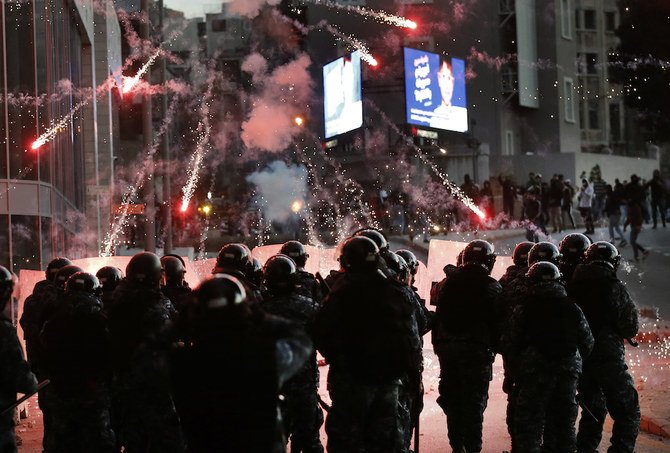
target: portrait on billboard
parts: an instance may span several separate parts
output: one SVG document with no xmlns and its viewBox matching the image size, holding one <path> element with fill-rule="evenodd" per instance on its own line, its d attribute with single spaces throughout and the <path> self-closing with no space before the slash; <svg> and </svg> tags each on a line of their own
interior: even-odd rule
<svg viewBox="0 0 670 453">
<path fill-rule="evenodd" d="M 466 132 L 468 128 L 468 121 L 465 80 L 465 61 L 455 58 L 444 58 L 437 54 L 420 50 L 405 48 L 404 53 L 407 122 L 413 125 L 458 132 Z"/>
</svg>

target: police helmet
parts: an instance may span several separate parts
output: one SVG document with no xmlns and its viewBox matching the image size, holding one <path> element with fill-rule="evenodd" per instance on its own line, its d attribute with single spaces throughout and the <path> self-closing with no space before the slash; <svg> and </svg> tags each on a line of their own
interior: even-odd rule
<svg viewBox="0 0 670 453">
<path fill-rule="evenodd" d="M 592 244 L 587 250 L 584 257 L 584 261 L 588 263 L 592 263 L 605 264 L 615 270 L 618 268 L 621 258 L 618 249 L 610 243 L 605 241 L 599 241 Z"/>
<path fill-rule="evenodd" d="M 241 282 L 236 278 L 227 274 L 214 274 L 203 281 L 194 289 L 193 293 L 197 306 L 204 310 L 216 310 L 230 308 L 244 303 L 247 298 L 246 292 Z"/>
<path fill-rule="evenodd" d="M 285 255 L 289 257 L 295 262 L 298 267 L 304 267 L 309 256 L 303 244 L 295 240 L 291 240 L 283 244 L 279 253 Z"/>
<path fill-rule="evenodd" d="M 243 273 L 248 272 L 251 265 L 251 253 L 249 249 L 246 245 L 239 243 L 231 243 L 223 246 L 218 254 L 217 258 L 215 271 L 221 270 L 228 271 L 237 271 Z"/>
<path fill-rule="evenodd" d="M 54 280 L 55 285 L 59 288 L 64 289 L 65 284 L 70 277 L 76 273 L 85 271 L 82 268 L 78 266 L 70 264 L 62 267 L 58 271 Z"/>
<path fill-rule="evenodd" d="M 77 292 L 81 292 L 93 295 L 98 296 L 102 288 L 98 279 L 95 275 L 85 272 L 77 272 L 69 277 L 65 284 L 65 294 L 70 295 Z"/>
<path fill-rule="evenodd" d="M 119 283 L 123 277 L 123 273 L 119 268 L 111 266 L 105 266 L 97 271 L 96 276 L 100 282 L 103 292 L 113 292 L 116 287 Z"/>
<path fill-rule="evenodd" d="M 0 310 L 4 308 L 4 304 L 8 302 L 14 288 L 14 282 L 12 273 L 6 268 L 0 265 Z"/>
<path fill-rule="evenodd" d="M 477 239 L 472 241 L 466 245 L 462 252 L 462 265 L 476 264 L 481 265 L 491 272 L 497 256 L 495 255 L 493 245 L 486 241 Z"/>
<path fill-rule="evenodd" d="M 396 254 L 403 258 L 407 264 L 409 268 L 411 275 L 416 275 L 419 267 L 419 262 L 415 254 L 409 250 L 405 249 L 397 250 Z"/>
<path fill-rule="evenodd" d="M 529 267 L 536 263 L 542 261 L 546 261 L 558 265 L 560 257 L 560 252 L 557 246 L 552 243 L 548 242 L 540 242 L 532 246 L 528 254 L 528 265 Z"/>
<path fill-rule="evenodd" d="M 349 238 L 343 243 L 339 260 L 342 267 L 346 272 L 360 273 L 363 272 L 372 272 L 378 269 L 379 255 L 379 249 L 377 245 L 373 240 L 366 236 L 361 235 Z"/>
<path fill-rule="evenodd" d="M 126 267 L 126 278 L 130 281 L 138 283 L 145 286 L 158 287 L 160 284 L 162 277 L 162 269 L 160 259 L 154 253 L 148 252 L 142 252 L 133 256 Z"/>
<path fill-rule="evenodd" d="M 562 256 L 561 259 L 563 263 L 577 264 L 582 261 L 587 250 L 591 244 L 591 240 L 586 235 L 579 233 L 572 233 L 565 236 L 559 244 L 559 250 Z"/>
<path fill-rule="evenodd" d="M 553 282 L 560 281 L 561 277 L 561 272 L 555 264 L 547 261 L 540 261 L 533 264 L 526 273 L 526 277 L 535 282 L 541 283 L 542 282 Z"/>
<path fill-rule="evenodd" d="M 513 261 L 515 265 L 523 267 L 528 265 L 528 254 L 535 244 L 535 243 L 528 241 L 523 241 L 525 242 L 518 243 L 515 248 L 513 254 Z"/>
<path fill-rule="evenodd" d="M 45 274 L 46 274 L 46 279 L 53 282 L 59 269 L 65 266 L 72 264 L 70 260 L 66 258 L 62 257 L 57 257 L 49 262 L 47 266 Z"/>
<path fill-rule="evenodd" d="M 380 253 L 385 253 L 389 249 L 389 245 L 388 241 L 386 237 L 380 230 L 372 228 L 367 227 L 359 230 L 355 232 L 353 236 L 363 236 L 368 238 L 372 240 L 376 244 L 378 248 Z"/>
<path fill-rule="evenodd" d="M 173 255 L 167 255 L 160 258 L 161 265 L 164 273 L 166 283 L 175 283 L 181 285 L 183 282 L 184 276 L 186 272 L 185 266 L 183 260 Z"/>
<path fill-rule="evenodd" d="M 288 292 L 295 288 L 297 271 L 296 263 L 287 255 L 279 254 L 268 259 L 263 268 L 263 285 L 269 290 L 273 292 Z"/>
<path fill-rule="evenodd" d="M 401 282 L 409 284 L 410 279 L 411 275 L 409 267 L 406 262 L 401 256 L 394 252 L 390 251 L 383 257 L 389 269 L 391 269 L 396 275 L 396 279 Z"/>
</svg>

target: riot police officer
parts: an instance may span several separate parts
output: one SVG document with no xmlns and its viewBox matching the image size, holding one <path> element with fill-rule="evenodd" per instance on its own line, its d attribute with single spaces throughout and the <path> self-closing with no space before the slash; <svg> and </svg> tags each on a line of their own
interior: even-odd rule
<svg viewBox="0 0 670 453">
<path fill-rule="evenodd" d="M 113 292 L 123 278 L 123 273 L 119 268 L 111 266 L 105 266 L 96 271 L 96 276 L 100 282 L 101 286 L 101 294 L 100 298 L 105 312 L 108 312 L 111 306 L 113 299 Z"/>
<path fill-rule="evenodd" d="M 118 408 L 120 442 L 128 452 L 145 449 L 149 444 L 154 451 L 177 452 L 184 450 L 177 416 L 169 389 L 166 363 L 168 352 L 175 339 L 174 323 L 178 314 L 173 305 L 160 291 L 162 275 L 161 261 L 154 253 L 142 252 L 133 256 L 126 267 L 126 276 L 114 291 L 114 300 L 108 316 L 112 347 L 114 378 L 115 414 Z"/>
<path fill-rule="evenodd" d="M 540 261 L 532 265 L 527 273 L 529 288 L 522 302 L 514 310 L 505 336 L 509 344 L 506 349 L 514 351 L 515 363 L 515 387 L 516 394 L 512 451 L 527 453 L 546 451 L 560 451 L 573 452 L 576 448 L 575 425 L 577 414 L 576 392 L 578 378 L 582 370 L 582 360 L 590 354 L 594 341 L 584 315 L 577 305 L 568 297 L 558 268 L 553 263 Z"/>
<path fill-rule="evenodd" d="M 534 264 L 541 261 L 545 262 L 549 262 L 557 266 L 561 258 L 560 251 L 556 245 L 550 242 L 538 242 L 528 251 L 528 266 L 529 268 Z"/>
<path fill-rule="evenodd" d="M 578 265 L 568 287 L 569 293 L 583 311 L 595 338 L 595 345 L 592 353 L 584 364 L 584 369 L 579 384 L 580 403 L 587 413 L 580 420 L 577 440 L 578 452 L 595 452 L 601 440 L 603 425 L 607 412 L 614 421 L 610 451 L 633 452 L 640 425 L 640 412 L 637 392 L 625 361 L 624 341 L 637 335 L 639 324 L 637 309 L 625 286 L 617 277 L 616 273 L 621 258 L 617 249 L 607 241 L 593 243 L 586 251 L 583 264 Z"/>
<path fill-rule="evenodd" d="M 194 303 L 188 306 L 190 329 L 194 334 L 190 342 L 183 347 L 175 349 L 172 355 L 172 372 L 175 398 L 190 453 L 208 453 L 214 451 L 237 453 L 278 453 L 286 451 L 278 413 L 278 391 L 303 365 L 312 352 L 311 342 L 302 329 L 288 321 L 251 309 L 247 300 L 245 288 L 236 277 L 223 274 L 214 274 L 193 290 Z"/>
<path fill-rule="evenodd" d="M 184 261 L 181 257 L 174 255 L 166 255 L 160 258 L 163 274 L 163 283 L 161 290 L 165 296 L 169 299 L 178 311 L 182 311 L 190 299 L 191 289 L 185 279 L 186 270 Z"/>
<path fill-rule="evenodd" d="M 285 398 L 283 403 L 286 432 L 291 441 L 291 450 L 297 453 L 324 452 L 319 437 L 319 430 L 324 421 L 318 400 L 318 381 L 319 374 L 315 353 L 305 363 L 300 371 L 284 384 L 281 391 Z M 315 316 L 319 306 L 311 296 L 305 296 L 298 285 L 299 278 L 297 264 L 286 255 L 279 254 L 268 259 L 263 269 L 262 283 L 265 291 L 262 306 L 267 313 L 282 317 L 298 324 L 304 328 Z"/>
<path fill-rule="evenodd" d="M 571 279 L 573 274 L 578 265 L 582 263 L 585 253 L 591 244 L 591 240 L 587 236 L 580 233 L 572 233 L 565 236 L 559 244 L 559 250 L 561 254 L 561 258 L 559 263 L 559 267 L 564 278 L 568 283 Z"/>
<path fill-rule="evenodd" d="M 212 272 L 214 274 L 223 273 L 234 276 L 245 286 L 248 302 L 252 305 L 259 304 L 262 298 L 259 287 L 253 283 L 249 276 L 253 271 L 253 263 L 250 249 L 246 245 L 239 243 L 230 243 L 225 245 L 220 249 L 215 266 Z"/>
<path fill-rule="evenodd" d="M 378 451 L 402 451 L 402 442 L 396 430 L 396 419 L 398 403 L 399 379 L 412 370 L 411 336 L 411 308 L 402 289 L 379 272 L 379 248 L 370 238 L 355 236 L 344 241 L 341 251 L 340 262 L 344 272 L 325 299 L 311 329 L 316 346 L 329 363 L 328 388 L 333 403 L 326 421 L 326 431 L 328 435 L 328 451 L 332 453 L 372 450 Z"/>
<path fill-rule="evenodd" d="M 295 263 L 297 267 L 297 289 L 303 296 L 311 298 L 316 304 L 320 305 L 323 296 L 320 286 L 314 275 L 306 271 L 305 268 L 309 256 L 303 244 L 297 241 L 288 241 L 282 245 L 280 253 L 290 257 Z"/>
<path fill-rule="evenodd" d="M 440 361 L 440 378 L 438 403 L 447 416 L 449 442 L 454 451 L 480 452 L 482 447 L 482 436 L 483 414 L 487 404 L 489 383 L 492 378 L 492 362 L 497 345 L 498 329 L 495 313 L 501 289 L 500 284 L 490 276 L 496 258 L 492 244 L 482 240 L 473 240 L 465 247 L 462 257 L 462 265 L 443 281 L 437 299 L 437 316 L 440 330 L 439 341 L 434 341 L 434 349 Z"/>
<path fill-rule="evenodd" d="M 16 328 L 7 313 L 6 309 L 11 300 L 14 287 L 13 275 L 4 267 L 0 265 L 0 346 L 0 367 L 2 374 L 0 381 L 0 412 L 15 403 L 17 393 L 29 394 L 35 391 L 37 386 L 37 381 L 28 364 L 23 358 L 23 351 L 16 333 Z M 0 451 L 10 453 L 17 453 L 14 428 L 13 411 L 0 414 Z"/>
<path fill-rule="evenodd" d="M 111 378 L 109 334 L 102 304 L 99 298 L 101 287 L 97 277 L 85 272 L 77 272 L 67 279 L 64 290 L 64 303 L 60 304 L 51 318 L 45 324 L 41 334 L 41 339 L 46 357 L 45 368 L 51 382 L 49 390 L 52 415 L 51 438 L 48 451 L 59 452 L 86 451 L 115 452 L 116 443 L 110 420 L 110 382 Z"/>
<path fill-rule="evenodd" d="M 505 273 L 499 280 L 499 282 L 503 288 L 518 278 L 525 275 L 528 269 L 528 254 L 535 244 L 534 242 L 527 241 L 516 244 L 513 254 L 513 264 L 507 268 Z"/>
</svg>

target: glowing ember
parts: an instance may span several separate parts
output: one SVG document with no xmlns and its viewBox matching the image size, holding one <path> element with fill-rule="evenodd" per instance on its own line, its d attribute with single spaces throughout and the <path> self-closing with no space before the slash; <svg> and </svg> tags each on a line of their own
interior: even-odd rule
<svg viewBox="0 0 670 453">
<path fill-rule="evenodd" d="M 123 77 L 123 81 L 121 89 L 122 93 L 125 94 L 131 91 L 139 82 L 142 77 L 160 54 L 160 51 L 156 51 L 147 61 L 140 69 L 135 76 L 131 77 Z"/>
<path fill-rule="evenodd" d="M 294 121 L 297 126 L 302 126 L 304 123 L 304 119 L 302 117 L 298 116 L 299 117 L 295 117 Z"/>
<path fill-rule="evenodd" d="M 303 207 L 303 202 L 300 200 L 295 200 L 291 205 L 291 210 L 295 213 L 297 213 L 301 211 Z"/>
</svg>

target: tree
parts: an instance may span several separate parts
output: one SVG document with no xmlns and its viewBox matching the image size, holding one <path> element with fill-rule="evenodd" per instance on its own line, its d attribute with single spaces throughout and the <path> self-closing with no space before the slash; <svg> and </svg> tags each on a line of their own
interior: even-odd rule
<svg viewBox="0 0 670 453">
<path fill-rule="evenodd" d="M 670 47 L 668 43 L 670 28 L 670 0 L 620 0 L 619 5 L 621 19 L 617 34 L 620 39 L 620 46 L 609 55 L 610 75 L 614 82 L 623 86 L 625 104 L 639 112 L 638 121 L 648 133 L 648 138 L 652 141 L 664 141 L 670 139 Z"/>
</svg>

